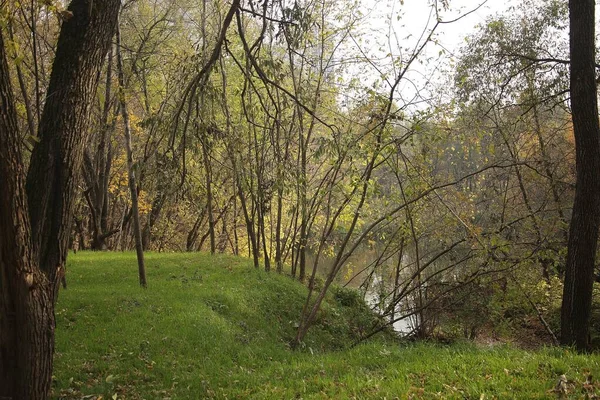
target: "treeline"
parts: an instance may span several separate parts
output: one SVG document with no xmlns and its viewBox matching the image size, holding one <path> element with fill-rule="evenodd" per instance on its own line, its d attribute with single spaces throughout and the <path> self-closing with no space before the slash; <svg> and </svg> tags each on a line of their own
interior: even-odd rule
<svg viewBox="0 0 600 400">
<path fill-rule="evenodd" d="M 124 250 L 134 248 L 134 214 L 128 174 L 135 173 L 143 250 L 225 252 L 253 257 L 254 266 L 286 273 L 309 284 L 311 290 L 300 319 L 296 344 L 302 342 L 331 284 L 350 279 L 366 291 L 377 291 L 382 321 L 366 337 L 398 320 L 410 318 L 415 336 L 461 333 L 473 338 L 483 330 L 526 325 L 541 329 L 555 342 L 575 181 L 574 141 L 568 98 L 568 50 L 565 3 L 551 0 L 525 1 L 508 14 L 493 16 L 467 39 L 447 80 L 437 85 L 413 79 L 417 64 L 431 62 L 427 50 L 436 46 L 436 33 L 444 17 L 443 5 L 432 11 L 437 17 L 407 53 L 400 42 L 383 60 L 372 58 L 359 6 L 337 1 L 272 2 L 141 0 L 123 3 L 119 21 L 120 43 L 113 42 L 98 76 L 98 91 L 90 106 L 90 138 L 83 153 L 71 235 L 73 250 Z M 38 139 L 36 130 L 45 97 L 60 24 L 73 17 L 59 5 L 10 3 L 5 26 L 25 159 Z M 128 109 L 133 164 L 128 168 L 123 109 Z M 354 257 L 367 248 L 373 256 L 357 266 Z"/>
<path fill-rule="evenodd" d="M 321 303 L 334 283 L 358 286 L 382 316 L 363 339 L 404 320 L 404 333 L 418 337 L 496 334 L 518 331 L 587 349 L 595 340 L 598 307 L 591 307 L 600 197 L 595 165 L 600 163 L 597 118 L 592 13 L 576 7 L 570 9 L 580 39 L 567 41 L 567 5 L 557 0 L 525 0 L 505 14 L 492 16 L 470 36 L 455 58 L 437 50 L 439 27 L 455 19 L 445 20 L 448 2 L 433 3 L 428 25 L 420 35 L 399 40 L 394 21 L 402 16 L 394 7 L 384 18 L 389 34 L 380 44 L 361 5 L 338 1 L 219 1 L 141 0 L 122 3 L 74 0 L 67 10 L 61 2 L 3 2 L 0 11 L 0 178 L 0 368 L 0 396 L 45 399 L 51 381 L 55 300 L 59 281 L 64 280 L 67 250 L 138 250 L 140 282 L 144 287 L 143 250 L 227 252 L 252 257 L 255 267 L 287 274 L 309 285 L 309 294 L 299 315 L 294 346 L 299 346 L 320 314 Z"/>
</svg>

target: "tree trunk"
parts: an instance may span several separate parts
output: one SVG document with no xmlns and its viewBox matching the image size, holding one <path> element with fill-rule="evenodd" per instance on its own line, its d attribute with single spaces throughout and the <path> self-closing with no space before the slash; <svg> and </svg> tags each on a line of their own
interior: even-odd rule
<svg viewBox="0 0 600 400">
<path fill-rule="evenodd" d="M 121 50 L 121 45 L 120 28 L 117 23 L 116 36 L 116 43 L 117 63 L 119 87 L 119 98 L 121 113 L 123 119 L 128 171 L 128 180 L 131 197 L 133 217 L 133 229 L 138 266 L 139 283 L 144 289 L 147 285 L 143 248 L 139 215 L 138 198 L 136 181 L 134 169 L 130 122 L 129 114 L 125 97 L 125 83 Z"/>
<path fill-rule="evenodd" d="M 595 0 L 569 0 L 570 18 L 570 49 L 571 55 L 570 72 L 571 104 L 576 150 L 576 167 L 577 177 L 574 203 L 569 237 L 561 317 L 561 342 L 566 345 L 575 345 L 580 352 L 589 348 L 588 336 L 593 284 L 593 276 L 600 220 L 600 154 L 600 134 L 595 75 Z"/>
<path fill-rule="evenodd" d="M 275 258 L 276 270 L 279 274 L 283 272 L 282 249 L 282 237 L 281 233 L 282 227 L 283 201 L 283 184 L 280 182 L 283 180 L 279 180 L 278 184 L 277 195 L 276 226 L 275 239 L 276 245 Z"/>
<path fill-rule="evenodd" d="M 306 169 L 306 150 L 304 146 L 304 137 L 302 133 L 300 133 L 300 140 L 301 164 L 300 188 L 299 192 L 300 196 L 300 206 L 301 210 L 300 214 L 301 218 L 300 227 L 300 231 L 298 255 L 299 265 L 299 281 L 304 282 L 306 275 L 306 258 L 307 234 L 307 225 L 308 221 L 307 208 L 307 186 L 306 182 L 307 178 Z"/>
<path fill-rule="evenodd" d="M 49 85 L 43 113 L 39 128 L 39 141 L 32 153 L 26 186 L 32 231 L 32 239 L 36 260 L 41 269 L 47 273 L 50 281 L 55 282 L 55 274 L 58 266 L 64 266 L 67 252 L 68 236 L 72 220 L 75 188 L 82 162 L 83 148 L 88 138 L 88 116 L 91 103 L 95 97 L 100 69 L 107 52 L 114 30 L 119 0 L 110 0 L 102 2 L 88 0 L 74 0 L 69 7 L 74 16 L 63 23 Z"/>
<path fill-rule="evenodd" d="M 54 316 L 50 297 L 51 284 L 35 264 L 31 243 L 31 229 L 28 216 L 25 192 L 24 165 L 21 157 L 17 118 L 2 34 L 0 30 L 0 148 L 2 152 L 0 159 L 0 181 L 3 182 L 0 192 L 0 398 L 29 399 L 47 398 L 50 386 L 53 349 Z"/>
<path fill-rule="evenodd" d="M 54 343 L 54 304 L 59 283 L 64 270 L 73 215 L 75 188 L 87 136 L 88 112 L 96 91 L 99 72 L 113 33 L 120 0 L 95 1 L 75 0 L 68 6 L 74 17 L 63 23 L 59 39 L 47 96 L 39 128 L 39 141 L 34 148 L 26 182 L 24 175 L 25 167 L 21 157 L 18 127 L 3 39 L 0 32 L 0 177 L 3 186 L 0 192 L 0 398 L 31 400 L 48 398 L 51 384 Z"/>
<path fill-rule="evenodd" d="M 162 184 L 160 184 L 158 190 L 159 191 L 152 203 L 152 206 L 148 217 L 147 222 L 142 231 L 142 243 L 144 251 L 148 251 L 152 242 L 152 231 L 154 227 L 158 221 L 160 215 L 163 207 L 167 199 L 167 188 Z"/>
<path fill-rule="evenodd" d="M 186 243 L 186 251 L 190 252 L 194 251 L 194 247 L 199 234 L 198 232 L 204 221 L 205 210 L 204 208 L 196 220 L 192 228 L 188 233 Z"/>
<path fill-rule="evenodd" d="M 253 260 L 255 268 L 259 268 L 259 246 L 257 242 L 257 236 L 255 232 L 253 220 L 250 216 L 247 207 L 246 200 L 239 184 L 238 185 L 238 192 L 240 201 L 244 215 L 247 231 L 249 244 L 248 246 L 252 253 Z"/>
<path fill-rule="evenodd" d="M 113 49 L 111 45 L 108 52 L 105 82 L 104 102 L 100 124 L 98 144 L 93 154 L 89 147 L 84 150 L 84 156 L 82 174 L 86 183 L 87 189 L 84 193 L 90 212 L 91 227 L 90 235 L 92 239 L 91 250 L 106 250 L 106 240 L 117 231 L 108 229 L 109 195 L 108 191 L 112 164 L 112 150 L 111 139 L 116 123 L 116 117 L 109 122 L 109 116 L 113 105 L 111 88 L 112 80 Z"/>
</svg>

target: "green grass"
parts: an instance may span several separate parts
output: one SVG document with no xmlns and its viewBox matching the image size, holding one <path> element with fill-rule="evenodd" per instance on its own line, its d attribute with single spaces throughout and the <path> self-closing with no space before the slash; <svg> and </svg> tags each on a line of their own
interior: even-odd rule
<svg viewBox="0 0 600 400">
<path fill-rule="evenodd" d="M 285 276 L 255 270 L 247 259 L 203 254 L 146 254 L 149 289 L 142 291 L 137 282 L 135 255 L 131 253 L 80 253 L 70 256 L 68 270 L 69 289 L 61 291 L 57 308 L 57 322 L 54 397 L 71 399 L 92 398 L 154 399 L 243 398 L 476 398 L 557 398 L 552 390 L 563 373 L 569 378 L 568 397 L 583 398 L 586 391 L 600 395 L 600 389 L 583 383 L 589 374 L 600 379 L 600 357 L 578 355 L 563 349 L 527 352 L 504 346 L 485 350 L 471 345 L 400 344 L 383 337 L 351 349 L 346 348 L 374 319 L 363 307 L 349 307 L 346 296 L 330 296 L 302 350 L 293 351 L 288 348 L 307 289 Z"/>
</svg>

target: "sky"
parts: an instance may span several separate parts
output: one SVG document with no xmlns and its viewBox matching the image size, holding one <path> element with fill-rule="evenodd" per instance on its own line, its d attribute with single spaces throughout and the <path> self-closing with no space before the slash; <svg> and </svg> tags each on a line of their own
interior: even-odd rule
<svg viewBox="0 0 600 400">
<path fill-rule="evenodd" d="M 511 1 L 487 0 L 448 0 L 450 8 L 446 11 L 443 11 L 441 15 L 442 20 L 449 21 L 456 19 L 462 15 L 469 14 L 455 22 L 442 25 L 439 29 L 439 37 L 440 43 L 449 50 L 456 50 L 463 42 L 464 36 L 474 32 L 476 25 L 485 22 L 486 18 L 496 13 L 506 10 Z M 395 11 L 401 13 L 401 18 L 395 24 L 395 29 L 415 35 L 425 27 L 431 10 L 430 1 L 424 0 L 404 0 L 403 3 L 398 0 L 391 0 L 398 5 Z"/>
<path fill-rule="evenodd" d="M 443 20 L 451 20 L 457 18 L 461 15 L 468 13 L 468 15 L 456 22 L 444 25 L 441 28 L 440 40 L 445 47 L 451 50 L 455 50 L 464 40 L 464 36 L 473 32 L 476 25 L 485 22 L 487 17 L 508 8 L 510 1 L 489 0 L 486 2 L 483 0 L 449 0 L 450 10 L 442 15 Z M 408 22 L 421 20 L 418 16 L 428 13 L 426 1 L 422 0 L 405 0 L 404 4 L 406 12 L 417 17 L 407 19 Z"/>
<path fill-rule="evenodd" d="M 362 42 L 355 44 L 361 47 L 362 51 L 372 62 L 371 66 L 363 66 L 357 71 L 361 81 L 365 86 L 371 86 L 381 93 L 388 91 L 390 86 L 382 81 L 381 76 L 393 77 L 398 75 L 400 60 L 406 62 L 423 36 L 428 34 L 436 20 L 431 7 L 432 0 L 362 0 L 362 11 L 366 16 L 362 25 L 364 34 Z M 467 15 L 455 22 L 441 25 L 436 30 L 435 43 L 428 44 L 418 62 L 412 63 L 411 70 L 398 88 L 396 100 L 401 103 L 420 102 L 414 97 L 417 92 L 421 93 L 425 83 L 429 81 L 439 86 L 441 81 L 450 75 L 451 65 L 461 46 L 465 43 L 464 38 L 476 31 L 476 25 L 484 23 L 489 16 L 504 11 L 509 7 L 511 0 L 448 0 L 450 8 L 440 14 L 441 21 L 452 21 L 465 14 Z M 381 81 L 379 88 L 372 83 Z M 395 68 L 392 59 L 397 63 Z"/>
</svg>

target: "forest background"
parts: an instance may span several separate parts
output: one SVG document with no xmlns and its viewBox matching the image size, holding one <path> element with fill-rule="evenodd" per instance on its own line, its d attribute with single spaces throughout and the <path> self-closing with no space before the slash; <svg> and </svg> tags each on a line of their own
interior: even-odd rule
<svg viewBox="0 0 600 400">
<path fill-rule="evenodd" d="M 74 250 L 137 250 L 141 285 L 146 286 L 143 251 L 202 251 L 250 256 L 255 267 L 288 275 L 308 284 L 309 291 L 298 324 L 294 345 L 301 345 L 331 285 L 351 285 L 368 294 L 382 318 L 364 338 L 404 320 L 403 333 L 417 337 L 537 334 L 541 342 L 558 343 L 572 208 L 576 189 L 576 159 L 571 100 L 568 3 L 557 0 L 523 0 L 481 22 L 459 48 L 444 46 L 444 26 L 458 26 L 483 9 L 478 6 L 453 12 L 448 1 L 429 1 L 420 30 L 403 34 L 403 3 L 378 3 L 371 13 L 359 1 L 239 1 L 135 0 L 121 4 L 115 35 L 105 32 L 106 57 L 98 51 L 84 105 L 59 121 L 78 120 L 78 115 L 89 114 L 89 122 L 71 126 L 80 129 L 81 151 L 75 153 L 69 173 L 56 178 L 72 191 L 35 191 L 44 185 L 42 157 L 52 157 L 53 139 L 45 140 L 44 130 L 51 131 L 52 82 L 61 50 L 59 33 L 89 7 L 90 19 L 98 7 L 91 2 L 75 1 L 68 10 L 63 2 L 3 2 L 1 20 L 7 74 L 14 92 L 16 143 L 26 171 L 35 250 L 42 264 L 53 265 L 50 282 L 69 283 L 64 271 L 65 252 L 52 250 L 53 240 Z M 586 349 L 598 342 L 598 308 L 594 306 L 585 328 L 592 336 L 566 340 Z M 69 231 L 42 225 L 53 206 L 59 204 Z M 37 273 L 25 271 L 25 283 L 37 282 Z M 62 68 L 79 63 L 75 57 Z M 59 154 L 68 158 L 69 148 Z"/>
</svg>

